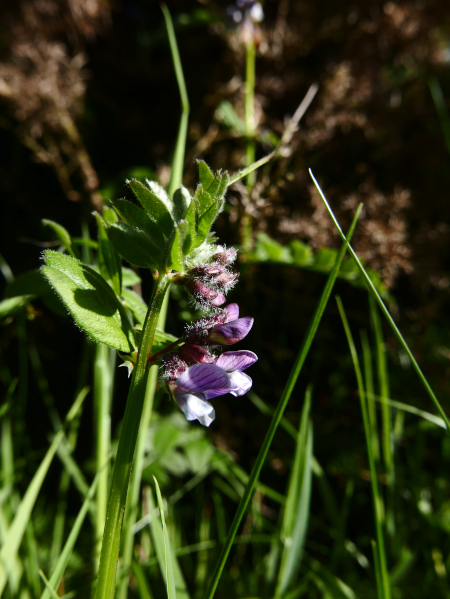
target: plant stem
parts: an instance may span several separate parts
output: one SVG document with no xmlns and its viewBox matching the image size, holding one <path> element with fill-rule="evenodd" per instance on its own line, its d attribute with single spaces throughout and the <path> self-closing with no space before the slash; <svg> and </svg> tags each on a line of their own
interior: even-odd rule
<svg viewBox="0 0 450 599">
<path fill-rule="evenodd" d="M 145 395 L 147 376 L 147 357 L 151 350 L 162 303 L 170 281 L 168 275 L 162 274 L 156 281 L 143 329 L 138 355 L 130 387 L 114 468 L 101 552 L 96 593 L 96 599 L 113 599 L 115 592 L 117 563 L 119 554 L 122 523 L 133 459 Z"/>
</svg>

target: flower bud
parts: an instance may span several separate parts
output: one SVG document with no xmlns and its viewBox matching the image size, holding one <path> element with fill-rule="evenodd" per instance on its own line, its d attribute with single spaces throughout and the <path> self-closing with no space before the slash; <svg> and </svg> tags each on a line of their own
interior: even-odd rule
<svg viewBox="0 0 450 599">
<path fill-rule="evenodd" d="M 207 363 L 214 364 L 216 361 L 216 357 L 210 353 L 207 349 L 198 345 L 192 344 L 184 344 L 179 350 L 180 355 L 182 356 L 183 360 L 190 365 L 197 363 Z"/>
<path fill-rule="evenodd" d="M 188 366 L 186 362 L 182 359 L 178 353 L 170 353 L 165 355 L 163 359 L 163 377 L 166 381 L 171 382 L 176 380 L 187 370 Z"/>
<path fill-rule="evenodd" d="M 192 279 L 187 283 L 187 287 L 192 294 L 195 299 L 200 305 L 204 306 L 213 307 L 217 307 L 223 304 L 226 300 L 225 296 L 221 293 L 210 288 L 203 283 L 197 279 Z"/>
<path fill-rule="evenodd" d="M 212 256 L 212 261 L 225 266 L 233 263 L 237 256 L 237 250 L 233 248 L 225 249 L 224 248 L 219 252 Z"/>
</svg>

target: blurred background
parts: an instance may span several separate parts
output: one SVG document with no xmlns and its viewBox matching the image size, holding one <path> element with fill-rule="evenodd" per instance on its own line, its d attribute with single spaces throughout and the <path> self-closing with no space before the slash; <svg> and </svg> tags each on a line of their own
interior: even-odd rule
<svg viewBox="0 0 450 599">
<path fill-rule="evenodd" d="M 307 172 L 311 167 L 344 230 L 361 201 L 365 204 L 352 244 L 367 266 L 379 275 L 379 287 L 394 317 L 444 407 L 449 409 L 450 308 L 449 245 L 450 122 L 447 99 L 450 92 L 450 19 L 447 3 L 438 0 L 394 2 L 267 0 L 263 4 L 264 18 L 254 25 L 256 56 L 254 145 L 256 160 L 277 149 L 277 157 L 258 171 L 254 185 L 235 184 L 227 193 L 227 207 L 214 226 L 221 243 L 242 247 L 239 264 L 240 282 L 227 299 L 240 304 L 241 314 L 255 316 L 255 325 L 244 346 L 258 354 L 259 362 L 252 368 L 253 390 L 268 406 L 275 407 L 327 277 L 339 239 Z M 148 0 L 20 0 L 0 5 L 0 138 L 1 254 L 15 277 L 39 267 L 41 251 L 55 240 L 41 222 L 43 217 L 61 223 L 77 238 L 87 229 L 95 236 L 95 222 L 90 213 L 108 200 L 128 196 L 125 179 L 149 177 L 167 185 L 180 115 L 180 101 L 160 3 Z M 358 550 L 343 549 L 339 561 L 330 566 L 333 532 L 322 496 L 314 481 L 305 552 L 344 578 L 360 597 L 375 596 L 364 554 L 371 561 L 370 539 L 373 535 L 365 442 L 354 373 L 336 304 L 332 297 L 285 416 L 297 427 L 307 385 L 312 384 L 311 416 L 314 428 L 314 451 L 338 504 L 347 501 L 346 533 Z M 244 121 L 245 31 L 235 14 L 241 8 L 226 2 L 169 0 L 191 108 L 186 151 L 184 184 L 193 192 L 197 181 L 197 157 L 232 174 L 245 166 L 246 142 Z M 395 597 L 450 596 L 446 573 L 450 563 L 450 487 L 447 474 L 450 463 L 450 443 L 441 430 L 400 410 L 393 415 L 396 474 L 396 532 L 392 534 L 391 563 L 403 565 Z M 55 315 L 39 299 L 26 309 L 26 337 L 36 348 L 61 416 L 71 405 L 84 339 L 69 317 Z M 249 473 L 270 420 L 250 399 L 225 397 L 215 400 L 217 420 L 205 434 L 214 447 L 228 452 Z M 21 406 L 28 456 L 18 478 L 25 486 L 44 451 L 51 426 L 32 366 Z M 435 413 L 389 329 L 384 327 L 391 398 Z M 284 493 L 296 446 L 284 430 L 279 429 L 260 480 Z M 367 291 L 350 277 L 338 280 L 334 291 L 341 296 L 356 339 L 362 328 L 372 335 Z M 261 595 L 262 566 L 254 566 L 266 551 L 242 548 L 231 561 L 228 596 L 240 596 L 239 583 Z M 12 317 L 1 322 L 0 341 L 3 387 L 28 358 L 21 353 L 16 322 Z M 193 312 L 183 295 L 172 295 L 166 329 L 177 336 Z M 170 459 L 156 466 L 166 496 L 186 481 L 187 470 L 176 471 Z M 115 431 L 122 418 L 128 383 L 122 371 L 117 376 L 112 425 Z M 279 506 L 262 493 L 257 510 L 269 530 L 277 521 Z M 91 415 L 87 409 L 83 416 L 87 441 L 77 449 L 77 460 L 89 463 Z M 207 481 L 199 492 L 209 515 L 215 483 Z M 295 264 L 283 254 L 296 246 L 312 258 Z M 306 110 L 297 123 L 291 118 L 309 91 Z M 157 409 L 168 416 L 174 409 L 162 394 Z M 149 274 L 143 273 L 142 294 L 148 301 L 151 284 Z M 200 523 L 194 505 L 188 505 L 184 517 Z M 56 465 L 49 475 L 47 493 L 59 474 Z M 233 514 L 233 496 L 224 503 L 226 514 Z M 255 513 L 244 526 L 259 527 Z M 50 493 L 42 505 L 53 506 Z"/>
</svg>

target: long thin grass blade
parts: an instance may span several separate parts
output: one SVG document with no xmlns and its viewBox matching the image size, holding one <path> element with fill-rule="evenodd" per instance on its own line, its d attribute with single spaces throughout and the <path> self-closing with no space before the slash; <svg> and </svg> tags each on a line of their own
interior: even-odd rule
<svg viewBox="0 0 450 599">
<path fill-rule="evenodd" d="M 148 493 L 146 494 L 149 514 L 151 518 L 149 522 L 154 547 L 159 567 L 165 582 L 166 582 L 165 555 L 165 549 L 164 534 L 161 519 L 154 516 L 156 512 L 152 497 L 151 491 L 147 489 Z M 173 577 L 174 577 L 177 599 L 189 599 L 189 594 L 180 568 L 174 552 L 172 552 Z"/>
<path fill-rule="evenodd" d="M 305 399 L 298 433 L 295 456 L 286 500 L 286 504 L 281 529 L 281 535 L 284 542 L 279 571 L 277 588 L 275 596 L 280 598 L 289 586 L 299 566 L 308 524 L 312 481 L 312 426 L 309 416 L 311 401 L 311 391 L 308 387 Z"/>
<path fill-rule="evenodd" d="M 208 588 L 204 599 L 212 599 L 242 518 L 245 512 L 269 449 L 274 435 L 282 418 L 283 414 L 299 375 L 307 356 L 333 287 L 349 242 L 346 240 L 340 250 L 333 268 L 330 274 L 302 345 L 297 356 L 265 438 L 252 470 L 248 484 L 239 505 Z M 363 205 L 360 205 L 356 213 L 348 233 L 348 238 L 351 238 Z"/>
<path fill-rule="evenodd" d="M 96 475 L 89 489 L 81 508 L 73 525 L 70 533 L 51 575 L 49 582 L 51 588 L 57 588 L 63 576 L 82 526 L 96 491 L 103 472 L 101 469 Z M 48 586 L 41 595 L 41 599 L 50 599 L 51 594 Z"/>
<path fill-rule="evenodd" d="M 13 562 L 23 538 L 24 533 L 40 490 L 56 451 L 65 434 L 63 428 L 55 436 L 45 456 L 31 482 L 22 500 L 19 505 L 14 519 L 6 534 L 4 544 L 0 552 L 0 557 L 3 567 L 0 568 L 0 597 L 3 592 L 7 581 L 9 571 L 13 566 Z M 88 391 L 86 388 L 77 397 L 66 418 L 66 424 L 69 424 L 75 417 L 82 405 Z"/>
<path fill-rule="evenodd" d="M 170 181 L 168 187 L 168 192 L 170 196 L 181 186 L 182 180 L 187 133 L 189 112 L 190 110 L 188 97 L 183 72 L 182 66 L 170 12 L 164 3 L 161 7 L 164 16 L 174 67 L 182 105 L 182 111 L 176 145 L 172 162 L 172 168 Z"/>
<path fill-rule="evenodd" d="M 349 251 L 366 282 L 369 290 L 377 302 L 382 312 L 392 329 L 397 339 L 407 354 L 416 373 L 429 396 L 444 420 L 447 427 L 447 432 L 450 432 L 450 422 L 445 412 L 424 375 L 404 338 L 396 325 L 382 299 L 376 289 L 352 247 L 348 246 Z M 340 235 L 342 240 L 345 240 L 346 238 L 325 197 L 310 168 L 310 175 Z"/>
<path fill-rule="evenodd" d="M 368 412 L 366 396 L 363 380 L 355 345 L 351 333 L 341 300 L 338 296 L 336 299 L 350 350 L 357 381 L 359 395 L 364 427 L 369 464 L 376 533 L 383 594 L 384 599 L 390 599 L 390 584 L 385 549 L 383 533 L 384 515 L 382 498 L 379 492 L 378 485 L 378 478 L 373 452 L 370 422 Z"/>
<path fill-rule="evenodd" d="M 155 484 L 157 500 L 159 509 L 163 532 L 164 546 L 164 560 L 165 576 L 167 591 L 167 595 L 168 599 L 176 599 L 176 595 L 174 573 L 172 558 L 172 555 L 169 536 L 165 520 L 163 502 L 160 490 L 156 477 L 153 476 Z"/>
</svg>

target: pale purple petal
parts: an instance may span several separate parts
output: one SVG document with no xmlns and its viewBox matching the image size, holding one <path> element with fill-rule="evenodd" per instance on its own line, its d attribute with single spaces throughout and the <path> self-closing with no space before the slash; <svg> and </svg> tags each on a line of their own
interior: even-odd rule
<svg viewBox="0 0 450 599">
<path fill-rule="evenodd" d="M 185 390 L 194 393 L 201 393 L 215 389 L 229 388 L 230 384 L 229 377 L 223 369 L 213 364 L 195 364 L 187 369 L 175 382 L 175 385 L 182 388 L 181 393 Z M 175 394 L 178 392 L 175 389 Z"/>
<path fill-rule="evenodd" d="M 237 320 L 239 317 L 239 306 L 235 302 L 224 307 L 227 311 L 227 318 L 226 322 L 231 322 L 229 321 Z"/>
<path fill-rule="evenodd" d="M 225 324 L 214 327 L 209 335 L 209 340 L 215 343 L 226 345 L 228 345 L 236 343 L 243 339 L 249 332 L 253 325 L 254 319 L 251 317 L 243 317 Z"/>
<path fill-rule="evenodd" d="M 244 395 L 252 386 L 252 379 L 246 374 L 238 370 L 231 373 L 230 376 L 232 387 L 229 392 L 233 395 L 237 397 Z"/>
<path fill-rule="evenodd" d="M 218 359 L 216 363 L 219 366 L 229 373 L 238 370 L 242 371 L 254 364 L 258 359 L 255 353 L 247 350 L 241 350 L 239 351 L 232 351 L 223 353 Z"/>
<path fill-rule="evenodd" d="M 232 386 L 231 381 L 229 376 L 228 379 L 228 383 L 226 387 L 222 387 L 211 389 L 209 389 L 203 392 L 203 395 L 206 400 L 209 400 L 222 395 L 226 394 L 230 392 L 230 387 Z"/>
<path fill-rule="evenodd" d="M 184 394 L 176 394 L 175 397 L 178 405 L 188 421 L 191 421 L 197 419 L 203 426 L 209 426 L 215 418 L 215 413 L 214 409 L 210 403 L 205 401 L 196 395 L 186 393 Z"/>
<path fill-rule="evenodd" d="M 216 307 L 221 305 L 225 303 L 226 299 L 224 295 L 222 293 L 218 292 L 216 292 L 217 294 L 215 298 L 210 300 L 210 303 L 211 305 Z"/>
</svg>

